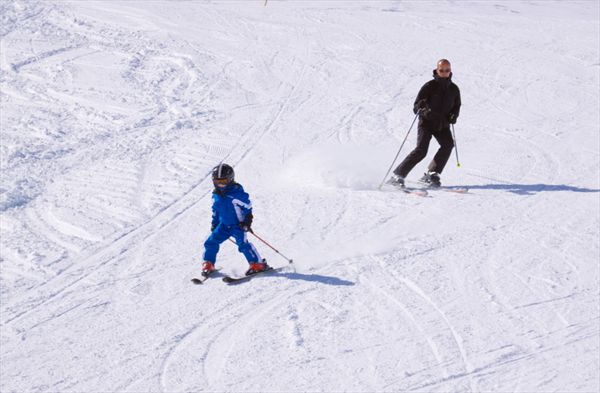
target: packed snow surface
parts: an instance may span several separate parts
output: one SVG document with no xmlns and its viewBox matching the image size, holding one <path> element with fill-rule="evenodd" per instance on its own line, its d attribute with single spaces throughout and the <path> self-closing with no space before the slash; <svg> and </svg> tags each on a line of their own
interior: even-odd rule
<svg viewBox="0 0 600 393">
<path fill-rule="evenodd" d="M 599 392 L 600 129 L 600 7 L 598 1 L 564 2 L 474 1 L 458 2 L 358 1 L 22 1 L 0 1 L 1 174 L 0 185 L 1 284 L 0 391 L 7 392 L 177 392 L 192 391 L 505 392 Z M 455 129 L 460 169 L 454 152 L 441 178 L 445 185 L 469 187 L 468 195 L 432 190 L 426 199 L 379 186 L 413 120 L 412 102 L 440 58 L 449 58 L 464 103 Z M 195 287 L 189 279 L 199 276 L 203 243 L 210 229 L 211 168 L 222 161 L 231 164 L 254 202 L 255 232 L 295 262 L 287 271 L 230 287 L 217 278 Z M 217 262 L 222 274 L 242 275 L 247 264 L 234 245 L 225 242 Z M 272 266 L 284 266 L 287 261 L 250 235 L 251 239 Z M 430 155 L 409 176 L 417 181 L 438 145 L 432 140 Z M 414 147 L 417 131 L 411 130 L 400 159 Z"/>
</svg>

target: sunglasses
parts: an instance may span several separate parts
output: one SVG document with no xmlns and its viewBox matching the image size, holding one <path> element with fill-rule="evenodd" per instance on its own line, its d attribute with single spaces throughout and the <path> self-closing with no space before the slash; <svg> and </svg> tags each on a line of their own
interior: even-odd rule
<svg viewBox="0 0 600 393">
<path fill-rule="evenodd" d="M 445 68 L 447 69 L 438 69 L 438 72 L 446 73 L 451 72 L 451 69 L 449 68 Z"/>
</svg>

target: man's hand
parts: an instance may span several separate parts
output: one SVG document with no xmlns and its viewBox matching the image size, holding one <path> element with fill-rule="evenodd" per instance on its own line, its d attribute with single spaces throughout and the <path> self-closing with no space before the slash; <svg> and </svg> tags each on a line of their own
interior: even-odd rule
<svg viewBox="0 0 600 393">
<path fill-rule="evenodd" d="M 450 124 L 456 124 L 457 118 L 456 114 L 452 113 L 451 113 L 448 118 L 449 125 Z"/>
<path fill-rule="evenodd" d="M 422 99 L 417 102 L 418 113 L 425 118 L 429 113 L 431 110 L 427 104 L 427 100 L 426 99 Z"/>
</svg>

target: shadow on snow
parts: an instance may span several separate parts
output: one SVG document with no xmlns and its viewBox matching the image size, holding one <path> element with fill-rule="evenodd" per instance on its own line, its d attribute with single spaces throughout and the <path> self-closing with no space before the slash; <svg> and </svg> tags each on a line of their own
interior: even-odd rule
<svg viewBox="0 0 600 393">
<path fill-rule="evenodd" d="M 561 191 L 587 193 L 596 193 L 600 192 L 600 189 L 593 189 L 564 185 L 536 184 L 487 184 L 483 185 L 471 185 L 453 186 L 449 188 L 467 188 L 470 190 L 500 190 L 522 195 L 532 195 L 536 193 L 554 191 L 554 192 Z"/>
<path fill-rule="evenodd" d="M 318 282 L 323 284 L 339 286 L 351 286 L 356 284 L 350 281 L 345 280 L 335 277 L 316 274 L 311 274 L 293 273 L 281 273 L 277 276 L 282 276 L 292 280 L 301 280 L 313 282 Z"/>
</svg>

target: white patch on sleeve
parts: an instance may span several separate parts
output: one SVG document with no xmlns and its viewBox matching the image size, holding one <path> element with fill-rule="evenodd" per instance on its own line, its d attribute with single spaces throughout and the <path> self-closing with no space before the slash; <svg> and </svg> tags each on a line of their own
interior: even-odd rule
<svg viewBox="0 0 600 393">
<path fill-rule="evenodd" d="M 247 203 L 243 202 L 238 199 L 232 199 L 232 204 L 235 210 L 239 222 L 243 221 L 244 217 L 242 213 L 241 207 L 243 207 L 247 209 L 251 209 L 252 207 L 251 203 Z"/>
</svg>

